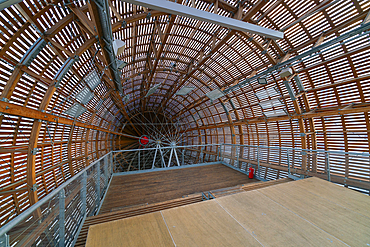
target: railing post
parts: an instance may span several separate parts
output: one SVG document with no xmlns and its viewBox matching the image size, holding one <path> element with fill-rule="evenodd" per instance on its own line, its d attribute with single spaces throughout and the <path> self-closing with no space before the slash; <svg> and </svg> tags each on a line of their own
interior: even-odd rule
<svg viewBox="0 0 370 247">
<path fill-rule="evenodd" d="M 138 168 L 140 171 L 140 149 L 138 152 Z"/>
<path fill-rule="evenodd" d="M 112 175 L 113 173 L 113 153 L 111 150 L 110 155 L 110 169 Z"/>
<path fill-rule="evenodd" d="M 239 162 L 240 150 L 240 146 L 236 146 L 237 151 L 236 152 L 237 157 L 235 158 L 237 158 L 236 163 L 236 167 L 239 168 Z"/>
<path fill-rule="evenodd" d="M 328 152 L 324 153 L 326 154 L 326 158 L 325 156 L 326 161 L 326 165 L 327 171 L 328 181 L 331 181 L 330 172 L 330 160 L 329 162 L 330 157 Z"/>
<path fill-rule="evenodd" d="M 59 247 L 64 247 L 65 245 L 65 192 L 63 188 L 59 193 Z"/>
<path fill-rule="evenodd" d="M 184 155 L 185 151 L 185 147 L 182 151 L 182 163 L 181 163 L 183 167 L 185 159 Z"/>
<path fill-rule="evenodd" d="M 313 151 L 312 154 L 312 172 L 317 173 L 317 151 Z"/>
<path fill-rule="evenodd" d="M 108 169 L 108 156 L 109 155 L 105 156 L 104 161 L 104 170 L 105 184 L 105 188 L 107 187 L 108 183 L 108 176 L 109 178 Z"/>
<path fill-rule="evenodd" d="M 217 157 L 217 161 L 220 161 L 221 147 L 222 146 L 218 146 Z"/>
<path fill-rule="evenodd" d="M 291 175 L 290 166 L 290 154 L 289 156 L 290 152 L 291 151 L 287 150 L 287 157 L 288 171 L 288 175 Z"/>
<path fill-rule="evenodd" d="M 99 160 L 96 164 L 96 171 L 97 175 L 96 180 L 96 192 L 97 196 L 96 201 L 96 205 L 99 206 L 100 202 L 100 179 L 101 175 L 100 168 L 100 162 Z"/>
<path fill-rule="evenodd" d="M 0 236 L 0 246 L 8 247 L 10 246 L 9 241 L 9 236 L 7 234 L 3 234 L 5 235 Z"/>
<path fill-rule="evenodd" d="M 224 145 L 222 144 L 221 143 L 220 150 L 220 161 L 223 161 L 223 155 L 224 151 L 223 148 L 224 150 Z"/>
<path fill-rule="evenodd" d="M 258 145 L 257 147 L 257 170 L 258 176 L 260 179 L 260 153 Z"/>
<path fill-rule="evenodd" d="M 84 217 L 86 214 L 86 201 L 87 187 L 86 189 L 87 185 L 87 172 L 85 171 L 82 176 L 82 182 L 81 187 L 82 185 L 81 192 L 81 200 L 82 202 L 81 213 Z"/>
<path fill-rule="evenodd" d="M 204 146 L 201 147 L 200 157 L 201 161 L 198 163 L 203 163 L 203 154 Z"/>
</svg>

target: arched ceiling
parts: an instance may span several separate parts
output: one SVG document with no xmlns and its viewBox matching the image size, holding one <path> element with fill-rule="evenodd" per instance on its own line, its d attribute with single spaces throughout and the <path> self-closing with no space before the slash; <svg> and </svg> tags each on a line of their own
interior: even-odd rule
<svg viewBox="0 0 370 247">
<path fill-rule="evenodd" d="M 262 85 L 248 79 L 334 39 L 369 22 L 370 2 L 365 0 L 315 0 L 303 1 L 261 0 L 243 1 L 221 0 L 176 0 L 177 3 L 284 32 L 284 40 L 271 40 L 261 36 L 229 29 L 216 25 L 137 6 L 118 0 L 109 0 L 113 37 L 126 42 L 125 52 L 118 58 L 128 63 L 121 72 L 122 95 L 118 91 L 102 44 L 95 2 L 58 0 L 37 1 L 25 0 L 0 11 L 0 113 L 1 137 L 0 160 L 0 197 L 1 203 L 0 222 L 4 223 L 40 199 L 91 162 L 112 149 L 120 149 L 135 142 L 130 136 L 141 136 L 141 130 L 131 123 L 136 112 L 154 111 L 165 115 L 174 122 L 188 123 L 183 139 L 187 144 L 210 143 L 226 143 L 297 147 L 302 148 L 366 152 L 370 151 L 369 122 L 370 84 L 369 33 L 358 35 L 289 64 L 302 81 L 305 91 L 300 91 L 293 77 L 281 78 L 277 69 L 265 74 L 268 84 Z M 30 64 L 25 65 L 21 60 L 35 42 L 45 42 L 41 50 Z M 93 86 L 85 79 L 93 70 L 101 75 L 101 83 Z M 205 95 L 216 89 L 224 90 L 225 96 L 212 101 Z M 185 97 L 174 94 L 185 85 L 195 89 Z M 59 83 L 58 72 L 69 62 L 73 64 Z M 296 98 L 291 98 L 283 80 L 289 81 Z M 155 94 L 145 97 L 150 87 L 161 84 Z M 84 101 L 82 90 L 88 90 L 91 99 Z M 67 114 L 78 106 L 80 113 Z"/>
</svg>

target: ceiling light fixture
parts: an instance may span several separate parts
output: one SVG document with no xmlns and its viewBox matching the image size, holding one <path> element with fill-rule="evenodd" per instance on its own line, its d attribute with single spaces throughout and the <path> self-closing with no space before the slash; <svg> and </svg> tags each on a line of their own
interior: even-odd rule
<svg viewBox="0 0 370 247">
<path fill-rule="evenodd" d="M 258 77 L 257 82 L 262 85 L 267 85 L 267 79 L 262 77 L 260 78 L 259 79 Z"/>
<path fill-rule="evenodd" d="M 124 41 L 117 39 L 116 38 L 113 42 L 113 48 L 115 56 L 119 56 L 123 54 L 124 52 L 124 51 L 126 44 Z"/>
<path fill-rule="evenodd" d="M 212 101 L 213 101 L 226 95 L 219 89 L 216 89 L 206 94 L 207 97 Z"/>
<path fill-rule="evenodd" d="M 192 87 L 186 86 L 182 88 L 177 92 L 176 91 L 176 95 L 184 96 L 191 92 L 191 91 L 195 89 L 195 87 Z"/>
<path fill-rule="evenodd" d="M 287 77 L 293 74 L 293 72 L 291 68 L 286 68 L 282 70 L 281 70 L 280 74 L 279 74 L 281 78 Z"/>
<path fill-rule="evenodd" d="M 162 83 L 159 83 L 155 85 L 149 89 L 145 97 L 145 98 L 151 95 L 156 92 L 156 91 L 159 87 L 161 84 Z"/>
</svg>

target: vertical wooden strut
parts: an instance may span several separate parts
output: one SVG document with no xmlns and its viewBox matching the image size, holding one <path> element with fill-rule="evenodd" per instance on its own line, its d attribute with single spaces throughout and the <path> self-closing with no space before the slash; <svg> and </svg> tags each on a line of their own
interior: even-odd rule
<svg viewBox="0 0 370 247">
<path fill-rule="evenodd" d="M 38 201 L 37 190 L 35 166 L 36 160 L 38 139 L 42 123 L 40 120 L 34 120 L 32 127 L 27 154 L 27 184 L 29 196 L 30 204 L 33 205 Z M 56 90 L 55 84 L 51 84 L 47 90 L 45 95 L 38 109 L 38 110 L 42 111 L 46 110 L 53 95 Z"/>
</svg>

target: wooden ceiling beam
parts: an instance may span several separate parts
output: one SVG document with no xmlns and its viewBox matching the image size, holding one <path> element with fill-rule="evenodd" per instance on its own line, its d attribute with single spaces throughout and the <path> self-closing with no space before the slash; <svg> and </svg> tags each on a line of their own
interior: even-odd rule
<svg viewBox="0 0 370 247">
<path fill-rule="evenodd" d="M 246 118 L 239 121 L 235 121 L 231 124 L 236 125 L 248 125 L 262 123 L 283 121 L 295 119 L 302 119 L 317 118 L 322 117 L 343 115 L 357 113 L 365 113 L 370 111 L 370 103 L 360 103 L 358 104 L 343 105 L 341 106 L 335 107 L 317 108 L 309 112 L 299 114 L 279 116 L 275 117 L 267 117 Z M 219 123 L 214 125 L 202 126 L 198 127 L 201 129 L 208 129 L 225 127 L 230 125 L 230 123 Z M 192 131 L 197 129 L 195 128 L 193 129 L 189 129 L 186 131 Z"/>
<path fill-rule="evenodd" d="M 128 24 L 136 22 L 146 18 L 148 16 L 155 17 L 165 15 L 167 15 L 168 14 L 160 11 L 152 10 L 148 12 L 138 13 L 135 15 L 130 16 L 126 18 L 122 19 L 122 21 L 112 24 L 112 31 L 114 32 L 118 31 L 123 28 L 125 28 Z"/>
<path fill-rule="evenodd" d="M 173 97 L 174 93 L 178 91 L 190 77 L 195 71 L 199 70 L 199 69 L 211 56 L 213 54 L 218 51 L 221 46 L 223 45 L 234 35 L 236 31 L 235 30 L 231 30 L 224 38 L 217 43 L 217 45 L 214 45 L 212 50 L 208 53 L 206 57 L 202 58 L 200 57 L 200 60 L 197 65 L 196 68 L 190 70 L 177 86 L 173 87 L 174 90 L 170 89 L 167 94 L 165 100 L 159 110 L 163 111 L 163 108 L 167 103 L 170 98 Z M 262 8 L 267 2 L 265 0 L 261 0 L 255 5 L 256 7 L 257 8 L 253 8 L 249 11 L 252 11 L 253 15 L 249 15 L 248 13 L 243 17 L 243 21 L 247 22 L 258 10 L 258 8 Z M 198 55 L 202 52 L 203 50 L 202 48 Z M 213 40 L 211 37 L 210 41 Z M 189 67 L 190 69 L 190 64 Z"/>
<path fill-rule="evenodd" d="M 173 17 L 172 15 L 167 26 L 166 27 L 164 34 L 162 32 L 159 24 L 157 20 L 156 26 L 158 33 L 161 38 L 161 42 L 162 41 L 157 50 L 157 52 L 155 55 L 155 59 L 152 72 L 149 77 L 148 82 L 151 83 L 154 75 L 156 71 L 158 64 L 169 36 L 171 33 L 171 32 L 176 16 L 174 15 Z M 180 1 L 180 5 L 181 3 L 182 0 Z"/>
<path fill-rule="evenodd" d="M 108 0 L 108 3 L 111 10 L 118 20 L 118 21 L 122 21 L 123 19 L 119 12 L 117 10 L 113 5 L 112 0 Z"/>
<path fill-rule="evenodd" d="M 206 2 L 210 4 L 214 4 L 217 1 L 218 1 L 218 8 L 219 8 L 227 12 L 231 12 L 231 14 L 236 14 L 238 10 L 238 8 L 234 6 L 230 3 L 224 0 L 201 0 L 201 1 Z M 196 7 L 194 6 L 193 6 L 191 7 Z"/>
<path fill-rule="evenodd" d="M 293 54 L 300 50 L 305 49 L 311 45 L 315 44 L 320 38 L 323 35 L 327 37 L 341 30 L 341 29 L 345 29 L 349 26 L 361 20 L 364 20 L 369 13 L 370 13 L 370 8 L 362 13 L 353 17 L 353 18 L 347 20 L 338 25 L 333 27 L 326 31 L 315 37 L 310 39 L 294 48 L 287 51 Z"/>
<path fill-rule="evenodd" d="M 24 117 L 32 119 L 61 124 L 64 124 L 72 126 L 73 124 L 79 127 L 86 128 L 99 131 L 116 135 L 120 135 L 128 137 L 133 138 L 132 136 L 117 132 L 111 131 L 107 129 L 98 127 L 94 125 L 91 125 L 71 119 L 62 117 L 58 117 L 52 114 L 47 113 L 40 110 L 37 110 L 26 107 L 0 101 L 0 110 L 3 114 L 7 114 L 15 116 Z M 36 144 L 35 148 L 40 144 Z"/>
<path fill-rule="evenodd" d="M 73 12 L 78 19 L 80 23 L 82 23 L 83 27 L 84 25 L 88 31 L 90 35 L 95 36 L 96 36 L 96 32 L 94 26 L 85 13 L 78 7 L 73 4 L 69 5 L 68 4 L 69 9 Z"/>
</svg>

